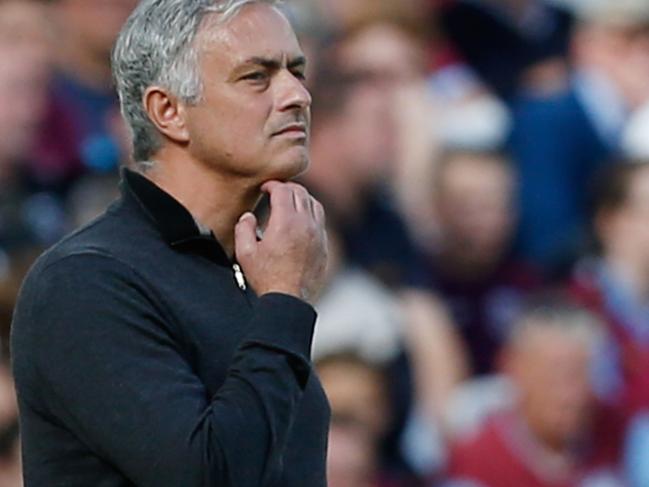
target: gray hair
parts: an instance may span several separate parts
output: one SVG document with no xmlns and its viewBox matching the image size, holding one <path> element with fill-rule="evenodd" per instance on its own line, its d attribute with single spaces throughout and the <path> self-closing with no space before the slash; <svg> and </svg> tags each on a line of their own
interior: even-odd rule
<svg viewBox="0 0 649 487">
<path fill-rule="evenodd" d="M 561 296 L 548 294 L 541 296 L 535 296 L 527 305 L 518 317 L 509 335 L 509 343 L 513 344 L 521 342 L 526 338 L 529 331 L 545 329 L 558 331 L 562 333 L 568 338 L 574 339 L 582 343 L 591 351 L 597 348 L 604 340 L 605 332 L 605 326 L 601 318 L 589 310 Z"/>
<path fill-rule="evenodd" d="M 148 87 L 158 85 L 167 89 L 186 103 L 195 104 L 201 99 L 203 86 L 198 63 L 199 51 L 194 43 L 206 17 L 218 14 L 220 22 L 226 22 L 233 17 L 247 4 L 256 3 L 279 4 L 281 0 L 141 0 L 125 24 L 117 39 L 112 56 L 112 69 L 123 115 L 132 135 L 134 161 L 144 170 L 152 165 L 151 158 L 162 146 L 162 138 L 146 112 L 143 102 L 143 95 Z"/>
</svg>

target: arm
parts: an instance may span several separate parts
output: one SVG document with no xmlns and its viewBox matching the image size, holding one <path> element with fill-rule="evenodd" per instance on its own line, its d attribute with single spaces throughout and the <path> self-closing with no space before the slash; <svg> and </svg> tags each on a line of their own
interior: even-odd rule
<svg viewBox="0 0 649 487">
<path fill-rule="evenodd" d="M 130 268 L 110 258 L 95 254 L 82 254 L 56 263 L 34 277 L 33 285 L 26 286 L 24 301 L 33 305 L 20 310 L 17 319 L 30 324 L 30 360 L 34 360 L 49 411 L 76 437 L 98 456 L 115 467 L 136 485 L 144 487 L 259 486 L 277 465 L 310 372 L 309 349 L 315 315 L 311 307 L 298 299 L 278 293 L 261 296 L 253 317 L 249 334 L 236 352 L 224 384 L 214 397 L 207 397 L 205 388 L 182 355 L 161 313 L 149 299 L 145 285 Z"/>
</svg>

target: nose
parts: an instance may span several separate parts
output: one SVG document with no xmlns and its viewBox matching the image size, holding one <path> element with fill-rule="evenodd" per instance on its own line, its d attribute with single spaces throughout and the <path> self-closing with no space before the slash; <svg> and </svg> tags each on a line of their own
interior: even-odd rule
<svg viewBox="0 0 649 487">
<path fill-rule="evenodd" d="M 310 93 L 304 84 L 302 80 L 287 70 L 282 73 L 277 94 L 277 100 L 278 106 L 281 111 L 296 110 L 304 111 L 310 107 L 312 102 L 312 98 Z"/>
</svg>

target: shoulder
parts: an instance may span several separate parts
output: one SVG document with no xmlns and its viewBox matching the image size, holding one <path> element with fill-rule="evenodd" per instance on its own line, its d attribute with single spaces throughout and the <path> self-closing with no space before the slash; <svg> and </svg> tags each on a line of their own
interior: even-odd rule
<svg viewBox="0 0 649 487">
<path fill-rule="evenodd" d="M 126 207 L 119 199 L 101 215 L 86 225 L 71 233 L 42 254 L 35 263 L 29 273 L 23 287 L 39 283 L 42 279 L 58 275 L 63 272 L 75 272 L 67 275 L 72 279 L 77 273 L 85 276 L 93 274 L 105 267 L 115 271 L 131 272 L 142 249 L 148 248 L 160 238 L 142 216 Z"/>
<path fill-rule="evenodd" d="M 46 321 L 46 317 L 65 311 L 69 314 L 82 303 L 93 302 L 98 303 L 122 292 L 126 296 L 132 296 L 145 287 L 145 280 L 140 278 L 133 261 L 129 256 L 128 248 L 138 245 L 136 236 L 129 240 L 127 227 L 133 224 L 113 214 L 110 210 L 92 222 L 69 235 L 42 254 L 33 265 L 23 282 L 18 298 L 14 315 L 14 323 L 19 330 Z"/>
</svg>

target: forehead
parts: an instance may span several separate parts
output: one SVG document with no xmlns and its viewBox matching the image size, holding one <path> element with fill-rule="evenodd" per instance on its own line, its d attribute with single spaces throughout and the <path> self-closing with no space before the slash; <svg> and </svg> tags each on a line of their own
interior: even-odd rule
<svg viewBox="0 0 649 487">
<path fill-rule="evenodd" d="M 455 188 L 464 189 L 467 185 L 476 188 L 490 187 L 495 185 L 502 186 L 509 186 L 513 183 L 514 175 L 505 162 L 492 157 L 468 154 L 459 154 L 454 156 L 441 168 L 439 176 L 440 184 L 443 189 L 451 189 Z"/>
<path fill-rule="evenodd" d="M 199 36 L 199 41 L 202 45 L 203 54 L 216 61 L 229 65 L 235 66 L 251 58 L 290 59 L 303 55 L 298 40 L 289 22 L 283 14 L 273 6 L 261 3 L 253 3 L 243 7 L 236 15 L 223 24 L 215 22 L 207 24 Z"/>
<path fill-rule="evenodd" d="M 583 338 L 569 331 L 546 326 L 542 323 L 537 321 L 536 326 L 528 328 L 522 331 L 521 336 L 518 337 L 519 343 L 519 351 L 524 352 L 520 355 L 526 359 L 530 360 L 549 361 L 551 357 L 558 359 L 563 356 L 568 360 L 582 361 L 586 359 L 589 351 L 589 347 Z"/>
</svg>

